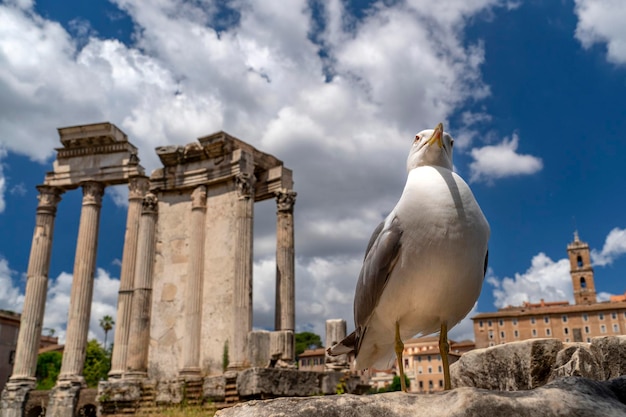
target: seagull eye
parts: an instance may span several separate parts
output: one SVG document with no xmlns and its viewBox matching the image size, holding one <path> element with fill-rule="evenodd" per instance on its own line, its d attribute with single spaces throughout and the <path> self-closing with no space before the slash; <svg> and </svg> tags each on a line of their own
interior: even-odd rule
<svg viewBox="0 0 626 417">
<path fill-rule="evenodd" d="M 451 143 L 451 147 L 453 147 L 454 143 L 454 140 L 451 140 L 450 145 Z"/>
<path fill-rule="evenodd" d="M 420 135 L 416 135 L 415 138 L 415 142 L 417 142 L 421 139 Z"/>
</svg>

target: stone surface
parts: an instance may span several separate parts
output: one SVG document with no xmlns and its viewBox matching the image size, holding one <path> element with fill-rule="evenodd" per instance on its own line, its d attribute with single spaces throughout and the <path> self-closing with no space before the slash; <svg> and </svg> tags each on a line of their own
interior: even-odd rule
<svg viewBox="0 0 626 417">
<path fill-rule="evenodd" d="M 591 343 L 563 343 L 556 339 L 535 339 L 510 343 L 482 349 L 477 349 L 466 353 L 450 368 L 453 387 L 463 386 L 499 390 L 524 390 L 538 387 L 556 379 L 567 376 L 579 376 L 600 381 L 614 378 L 626 374 L 626 336 L 606 336 L 592 339 Z"/>
<path fill-rule="evenodd" d="M 453 387 L 465 386 L 507 391 L 531 389 L 544 385 L 549 379 L 553 364 L 555 363 L 558 352 L 563 349 L 563 343 L 555 339 L 535 339 L 521 342 L 515 342 L 483 349 L 478 349 L 465 353 L 456 363 L 451 366 L 451 378 Z"/>
<path fill-rule="evenodd" d="M 398 392 L 365 396 L 345 395 L 304 398 L 285 398 L 262 401 L 252 401 L 216 412 L 216 417 L 277 417 L 281 416 L 300 417 L 423 417 L 433 417 L 524 416 L 543 417 L 569 416 L 586 417 L 626 417 L 626 377 L 622 377 L 606 382 L 597 382 L 582 378 L 570 377 L 555 381 L 543 387 L 532 390 L 512 392 L 490 391 L 465 387 L 446 392 L 434 394 L 409 394 Z"/>
</svg>

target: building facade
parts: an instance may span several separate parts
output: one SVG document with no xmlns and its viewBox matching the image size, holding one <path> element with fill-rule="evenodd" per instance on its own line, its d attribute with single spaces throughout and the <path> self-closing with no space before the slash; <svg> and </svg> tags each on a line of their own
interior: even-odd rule
<svg viewBox="0 0 626 417">
<path fill-rule="evenodd" d="M 573 241 L 567 247 L 575 304 L 571 304 L 567 301 L 547 302 L 542 300 L 538 303 L 527 302 L 520 306 L 508 306 L 491 313 L 482 313 L 472 317 L 474 329 L 476 348 L 482 348 L 510 342 L 538 338 L 556 338 L 566 342 L 590 342 L 592 337 L 626 334 L 626 296 L 613 296 L 609 301 L 601 302 L 597 301 L 593 269 L 591 263 L 589 244 L 581 241 L 576 233 Z"/>
</svg>

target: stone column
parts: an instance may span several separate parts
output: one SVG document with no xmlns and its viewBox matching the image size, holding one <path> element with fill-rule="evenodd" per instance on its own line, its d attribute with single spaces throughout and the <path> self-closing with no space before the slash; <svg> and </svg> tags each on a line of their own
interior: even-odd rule
<svg viewBox="0 0 626 417">
<path fill-rule="evenodd" d="M 181 376 L 200 376 L 200 358 L 201 326 L 204 258 L 205 220 L 207 193 L 207 187 L 202 185 L 197 187 L 191 194 L 192 204 L 190 223 L 190 240 L 187 284 L 185 288 L 185 328 L 183 350 L 183 368 L 180 372 Z"/>
<path fill-rule="evenodd" d="M 139 232 L 137 251 L 137 262 L 134 281 L 134 291 L 132 299 L 132 308 L 129 343 L 125 377 L 132 378 L 143 378 L 147 376 L 148 351 L 150 339 L 150 325 L 152 282 L 156 243 L 156 226 L 158 210 L 158 198 L 153 194 L 148 192 L 143 201 Z"/>
<path fill-rule="evenodd" d="M 37 356 L 42 329 L 46 296 L 55 217 L 58 203 L 61 199 L 62 189 L 42 185 L 37 187 L 39 191 L 36 221 L 27 271 L 27 279 L 25 296 L 16 350 L 13 372 L 3 392 L 0 408 L 2 417 L 21 416 L 27 393 L 35 387 L 36 381 L 35 377 Z"/>
<path fill-rule="evenodd" d="M 241 173 L 235 178 L 238 196 L 236 207 L 237 212 L 236 229 L 236 243 L 233 306 L 233 318 L 234 322 L 233 337 L 229 365 L 229 369 L 239 369 L 247 366 L 246 343 L 247 335 L 252 329 L 252 281 L 253 217 L 255 176 L 250 173 Z"/>
<path fill-rule="evenodd" d="M 111 366 L 109 377 L 114 378 L 120 378 L 125 370 L 127 352 L 131 318 L 132 299 L 134 280 L 137 258 L 137 248 L 142 202 L 150 184 L 147 177 L 140 176 L 129 179 L 129 204 L 127 214 L 127 220 L 122 261 L 118 299 L 116 327 L 113 348 Z"/>
<path fill-rule="evenodd" d="M 65 345 L 59 381 L 68 381 L 84 385 L 84 378 L 82 374 L 84 364 L 91 310 L 94 275 L 96 260 L 100 210 L 102 197 L 104 190 L 103 184 L 96 182 L 87 182 L 82 185 L 83 191 L 83 198 L 76 249 L 73 279 L 71 293 Z"/>
<path fill-rule="evenodd" d="M 347 325 L 345 319 L 330 319 L 326 321 L 326 326 L 325 345 L 326 349 L 331 347 L 346 337 L 347 329 Z M 335 357 L 330 356 L 326 352 L 326 368 L 334 370 L 348 369 L 349 366 L 347 354 L 343 354 Z"/>
<path fill-rule="evenodd" d="M 286 190 L 276 193 L 277 208 L 276 259 L 276 285 L 275 330 L 295 330 L 295 275 L 294 252 L 294 239 L 293 210 L 297 193 L 290 190 Z"/>
</svg>

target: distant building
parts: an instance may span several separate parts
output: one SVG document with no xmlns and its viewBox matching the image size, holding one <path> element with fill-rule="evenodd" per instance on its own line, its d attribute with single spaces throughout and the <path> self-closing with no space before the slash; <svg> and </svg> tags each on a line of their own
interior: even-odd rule
<svg viewBox="0 0 626 417">
<path fill-rule="evenodd" d="M 20 324 L 21 314 L 4 310 L 0 310 L 0 391 L 3 389 L 12 372 Z M 41 336 L 40 341 L 40 352 L 44 348 L 58 344 L 58 338 L 49 336 Z"/>
<path fill-rule="evenodd" d="M 318 348 L 316 349 L 306 350 L 298 356 L 298 366 L 299 370 L 304 371 L 319 371 L 321 372 L 325 370 L 325 362 L 326 352 L 325 348 Z"/>
<path fill-rule="evenodd" d="M 531 303 L 527 302 L 520 306 L 509 306 L 492 313 L 481 313 L 472 317 L 474 329 L 476 348 L 482 348 L 510 342 L 538 338 L 556 338 L 566 342 L 589 342 L 594 336 L 619 335 L 626 333 L 626 294 L 612 297 L 607 302 L 597 302 L 593 268 L 591 264 L 589 245 L 579 239 L 575 232 L 574 241 L 567 246 L 575 304 L 570 304 L 566 301 Z"/>
</svg>

